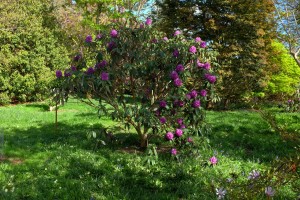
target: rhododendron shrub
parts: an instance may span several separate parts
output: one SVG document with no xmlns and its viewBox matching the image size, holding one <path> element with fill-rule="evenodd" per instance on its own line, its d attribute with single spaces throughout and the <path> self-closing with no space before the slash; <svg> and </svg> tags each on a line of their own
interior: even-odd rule
<svg viewBox="0 0 300 200">
<path fill-rule="evenodd" d="M 215 53 L 206 46 L 200 45 L 204 42 L 199 38 L 186 38 L 177 32 L 171 36 L 157 31 L 151 27 L 152 22 L 148 17 L 146 23 L 132 22 L 124 24 L 113 24 L 110 30 L 101 32 L 101 37 L 87 35 L 86 44 L 74 58 L 70 66 L 63 75 L 57 71 L 57 78 L 59 83 L 72 94 L 82 98 L 91 98 L 99 100 L 99 112 L 112 117 L 112 119 L 122 121 L 126 127 L 133 127 L 140 137 L 141 147 L 147 146 L 148 139 L 150 134 L 160 134 L 164 139 L 172 141 L 173 139 L 183 137 L 187 138 L 187 133 L 192 134 L 199 130 L 204 119 L 204 108 L 206 104 L 212 97 L 214 85 L 218 80 L 213 71 L 216 65 Z"/>
</svg>

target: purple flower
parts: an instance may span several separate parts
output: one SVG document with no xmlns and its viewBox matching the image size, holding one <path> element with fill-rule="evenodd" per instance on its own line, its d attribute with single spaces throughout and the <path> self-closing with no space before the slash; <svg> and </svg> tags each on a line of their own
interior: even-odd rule
<svg viewBox="0 0 300 200">
<path fill-rule="evenodd" d="M 177 137 L 181 137 L 183 133 L 184 132 L 180 129 L 176 129 L 175 132 L 175 136 Z"/>
<path fill-rule="evenodd" d="M 95 71 L 94 68 L 90 67 L 91 68 L 88 68 L 86 72 L 88 75 L 92 75 Z"/>
<path fill-rule="evenodd" d="M 161 117 L 159 120 L 160 120 L 161 124 L 165 124 L 167 120 L 166 119 L 165 117 Z"/>
<path fill-rule="evenodd" d="M 214 156 L 210 158 L 210 162 L 212 165 L 216 165 L 218 161 L 218 159 Z"/>
<path fill-rule="evenodd" d="M 293 101 L 289 99 L 287 102 L 290 103 L 294 102 Z"/>
<path fill-rule="evenodd" d="M 248 178 L 249 180 L 253 179 L 251 180 L 258 179 L 260 175 L 260 172 L 256 170 L 254 170 L 250 172 Z"/>
<path fill-rule="evenodd" d="M 218 200 L 223 199 L 224 199 L 225 196 L 227 192 L 225 189 L 221 188 L 217 189 L 216 187 L 216 193 Z"/>
<path fill-rule="evenodd" d="M 179 53 L 178 49 L 175 49 L 173 53 L 173 56 L 177 58 L 179 55 Z"/>
<path fill-rule="evenodd" d="M 211 67 L 210 63 L 206 62 L 205 64 L 204 62 L 203 68 L 207 70 L 209 70 Z"/>
<path fill-rule="evenodd" d="M 144 28 L 144 24 L 142 22 L 140 25 L 140 29 L 143 29 Z"/>
<path fill-rule="evenodd" d="M 196 90 L 192 90 L 190 93 L 190 97 L 193 98 L 197 97 L 198 94 Z"/>
<path fill-rule="evenodd" d="M 168 41 L 168 38 L 166 37 L 163 38 L 164 41 Z"/>
<path fill-rule="evenodd" d="M 172 148 L 170 152 L 172 155 L 176 155 L 177 154 L 177 150 L 174 148 Z"/>
<path fill-rule="evenodd" d="M 187 95 L 186 93 L 186 98 L 189 100 L 192 98 L 189 92 Z"/>
<path fill-rule="evenodd" d="M 160 107 L 162 108 L 166 108 L 167 104 L 166 101 L 162 100 L 161 102 L 160 100 Z"/>
<path fill-rule="evenodd" d="M 193 143 L 193 139 L 190 137 L 188 137 L 187 140 L 187 142 L 192 143 Z"/>
<path fill-rule="evenodd" d="M 207 95 L 207 91 L 204 89 L 200 91 L 200 95 L 204 97 Z"/>
<path fill-rule="evenodd" d="M 56 72 L 56 76 L 57 78 L 61 78 L 62 76 L 62 71 L 61 70 L 57 70 Z"/>
<path fill-rule="evenodd" d="M 177 71 L 175 72 L 180 72 L 184 71 L 184 66 L 181 64 L 179 64 L 177 65 L 175 70 Z"/>
<path fill-rule="evenodd" d="M 182 83 L 181 79 L 178 78 L 174 80 L 174 84 L 177 88 L 178 87 L 182 86 L 183 83 Z"/>
<path fill-rule="evenodd" d="M 200 43 L 201 42 L 201 38 L 200 37 L 196 37 L 195 40 L 196 43 Z"/>
<path fill-rule="evenodd" d="M 214 76 L 210 74 L 205 74 L 205 77 L 208 81 L 209 82 L 212 84 L 216 82 L 216 76 Z"/>
<path fill-rule="evenodd" d="M 106 81 L 110 80 L 109 79 L 109 74 L 106 72 L 102 72 L 101 75 L 101 80 Z"/>
<path fill-rule="evenodd" d="M 99 33 L 96 37 L 96 39 L 100 40 L 103 36 L 103 35 Z"/>
<path fill-rule="evenodd" d="M 111 29 L 110 36 L 113 38 L 117 38 L 118 34 L 117 30 L 113 29 L 112 31 Z"/>
<path fill-rule="evenodd" d="M 197 50 L 195 46 L 191 46 L 189 50 L 190 53 L 194 54 L 198 51 Z"/>
<path fill-rule="evenodd" d="M 116 49 L 116 43 L 114 41 L 110 41 L 107 46 L 108 51 L 112 51 L 115 47 Z"/>
<path fill-rule="evenodd" d="M 79 54 L 75 56 L 73 60 L 77 62 L 78 61 L 81 59 L 81 55 Z"/>
<path fill-rule="evenodd" d="M 273 197 L 275 194 L 275 190 L 271 187 L 269 186 L 265 188 L 265 194 L 270 197 Z"/>
<path fill-rule="evenodd" d="M 92 36 L 90 35 L 88 35 L 85 40 L 86 43 L 91 43 L 92 41 Z"/>
<path fill-rule="evenodd" d="M 158 40 L 155 38 L 151 40 L 151 43 L 156 43 L 154 44 L 158 43 Z"/>
<path fill-rule="evenodd" d="M 193 100 L 192 107 L 195 108 L 199 108 L 201 104 L 200 100 L 195 100 L 194 102 Z"/>
<path fill-rule="evenodd" d="M 71 73 L 69 71 L 65 70 L 64 72 L 64 76 L 67 77 L 71 76 Z"/>
<path fill-rule="evenodd" d="M 180 100 L 178 102 L 178 106 L 181 107 L 185 106 L 184 105 L 184 101 Z"/>
<path fill-rule="evenodd" d="M 176 71 L 172 71 L 170 75 L 171 79 L 174 80 L 178 78 L 179 78 L 179 76 L 177 72 Z"/>
<path fill-rule="evenodd" d="M 174 36 L 180 35 L 181 33 L 181 31 L 177 30 L 174 32 Z"/>
<path fill-rule="evenodd" d="M 71 71 L 77 71 L 77 70 L 76 66 L 72 66 L 70 67 Z"/>
<path fill-rule="evenodd" d="M 148 26 L 150 26 L 152 23 L 152 19 L 148 17 L 146 20 L 145 24 Z"/>
<path fill-rule="evenodd" d="M 183 123 L 183 119 L 182 118 L 178 118 L 176 121 L 177 121 L 178 125 L 182 125 Z"/>
<path fill-rule="evenodd" d="M 107 65 L 107 61 L 105 60 L 104 60 L 99 63 L 97 63 L 96 67 L 99 68 L 103 68 Z"/>
<path fill-rule="evenodd" d="M 202 48 L 206 48 L 206 46 L 207 46 L 205 41 L 202 41 L 200 44 L 201 49 Z"/>
<path fill-rule="evenodd" d="M 174 136 L 172 132 L 167 132 L 165 136 L 165 137 L 168 141 L 173 140 Z"/>
</svg>

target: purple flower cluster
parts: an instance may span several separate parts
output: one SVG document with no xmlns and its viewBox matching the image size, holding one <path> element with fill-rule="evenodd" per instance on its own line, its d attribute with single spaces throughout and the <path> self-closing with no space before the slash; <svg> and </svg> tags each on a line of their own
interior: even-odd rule
<svg viewBox="0 0 300 200">
<path fill-rule="evenodd" d="M 178 56 L 179 58 L 179 50 L 177 49 L 176 48 L 173 52 L 173 56 L 177 58 Z"/>
<path fill-rule="evenodd" d="M 70 72 L 66 70 L 64 72 L 64 77 L 70 77 L 72 75 L 71 72 Z"/>
<path fill-rule="evenodd" d="M 202 41 L 200 37 L 196 37 L 195 40 L 196 43 L 200 43 Z"/>
<path fill-rule="evenodd" d="M 77 54 L 74 58 L 73 60 L 77 62 L 82 58 L 81 54 Z"/>
<path fill-rule="evenodd" d="M 183 135 L 183 131 L 180 129 L 176 129 L 175 132 L 175 136 L 177 137 L 181 137 Z"/>
<path fill-rule="evenodd" d="M 190 99 L 191 97 L 192 99 L 197 97 L 198 95 L 197 91 L 196 90 L 192 90 L 189 94 L 190 95 Z"/>
<path fill-rule="evenodd" d="M 76 66 L 72 66 L 70 67 L 71 71 L 77 71 L 77 70 Z"/>
<path fill-rule="evenodd" d="M 96 39 L 99 40 L 104 36 L 100 33 L 98 35 L 97 33 Z"/>
<path fill-rule="evenodd" d="M 168 41 L 169 39 L 166 37 L 163 38 L 164 41 Z"/>
<path fill-rule="evenodd" d="M 160 120 L 161 124 L 165 124 L 167 121 L 165 117 L 162 117 L 158 120 Z"/>
<path fill-rule="evenodd" d="M 203 68 L 207 70 L 210 70 L 211 66 L 210 63 L 206 62 L 207 63 L 202 63 L 198 60 L 197 59 L 197 64 L 198 68 Z"/>
<path fill-rule="evenodd" d="M 208 82 L 212 84 L 216 82 L 216 76 L 209 74 L 205 74 L 205 78 L 209 81 Z"/>
<path fill-rule="evenodd" d="M 200 44 L 201 49 L 202 48 L 206 48 L 207 45 L 205 41 L 202 41 Z"/>
<path fill-rule="evenodd" d="M 250 180 L 254 180 L 259 178 L 260 176 L 260 172 L 256 170 L 254 170 L 250 172 L 248 178 Z"/>
<path fill-rule="evenodd" d="M 166 108 L 167 104 L 166 101 L 162 100 L 163 101 L 160 101 L 159 105 L 160 103 L 160 108 Z"/>
<path fill-rule="evenodd" d="M 184 71 L 184 66 L 181 64 L 179 64 L 177 65 L 175 70 L 177 71 L 175 72 L 180 72 Z"/>
<path fill-rule="evenodd" d="M 113 38 L 117 38 L 118 36 L 118 31 L 114 29 L 112 31 L 111 29 L 110 36 Z"/>
<path fill-rule="evenodd" d="M 170 152 L 172 156 L 173 154 L 174 156 L 178 153 L 177 152 L 176 148 L 172 148 Z"/>
<path fill-rule="evenodd" d="M 192 104 L 192 107 L 194 108 L 198 108 L 202 105 L 201 104 L 200 100 L 194 100 Z"/>
<path fill-rule="evenodd" d="M 176 71 L 172 71 L 170 75 L 171 79 L 174 80 L 178 78 L 179 78 L 179 76 L 177 72 Z"/>
<path fill-rule="evenodd" d="M 150 26 L 152 23 L 152 19 L 148 17 L 146 20 L 145 24 L 148 26 Z"/>
<path fill-rule="evenodd" d="M 109 79 L 109 74 L 106 72 L 102 72 L 101 75 L 101 80 L 106 81 L 110 80 Z"/>
<path fill-rule="evenodd" d="M 177 87 L 181 87 L 183 84 L 180 78 L 176 78 L 173 83 L 175 83 L 173 84 Z"/>
<path fill-rule="evenodd" d="M 167 132 L 165 136 L 165 137 L 168 141 L 173 140 L 174 136 L 175 135 L 171 132 Z"/>
<path fill-rule="evenodd" d="M 56 76 L 57 78 L 61 78 L 62 76 L 62 71 L 60 70 L 56 70 Z"/>
<path fill-rule="evenodd" d="M 180 35 L 181 33 L 181 31 L 177 30 L 174 32 L 174 36 Z"/>
<path fill-rule="evenodd" d="M 173 104 L 175 108 L 176 107 L 183 107 L 184 105 L 184 101 L 180 100 L 175 100 Z"/>
<path fill-rule="evenodd" d="M 89 67 L 86 72 L 88 75 L 92 75 L 95 71 L 96 70 L 92 67 Z"/>
<path fill-rule="evenodd" d="M 96 68 L 103 68 L 108 64 L 106 60 L 104 60 L 96 64 Z"/>
<path fill-rule="evenodd" d="M 218 161 L 218 159 L 214 156 L 210 158 L 210 162 L 212 165 L 216 165 Z"/>
<path fill-rule="evenodd" d="M 200 96 L 204 97 L 207 96 L 207 91 L 204 89 L 200 91 Z"/>
<path fill-rule="evenodd" d="M 86 43 L 91 43 L 93 39 L 91 35 L 88 35 L 85 40 Z"/>
<path fill-rule="evenodd" d="M 116 43 L 114 41 L 110 41 L 107 46 L 108 51 L 112 51 L 115 47 L 116 49 Z"/>
<path fill-rule="evenodd" d="M 197 50 L 195 46 L 191 46 L 189 50 L 190 53 L 194 54 L 198 51 Z"/>
</svg>

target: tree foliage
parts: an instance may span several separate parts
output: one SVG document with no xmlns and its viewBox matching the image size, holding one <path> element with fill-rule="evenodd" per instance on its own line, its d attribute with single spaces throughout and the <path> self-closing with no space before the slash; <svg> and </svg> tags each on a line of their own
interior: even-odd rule
<svg viewBox="0 0 300 200">
<path fill-rule="evenodd" d="M 219 91 L 225 103 L 231 101 L 241 100 L 245 93 L 258 90 L 262 85 L 264 71 L 266 64 L 268 52 L 268 46 L 273 35 L 273 18 L 272 14 L 274 9 L 273 4 L 269 1 L 261 1 L 245 0 L 241 1 L 225 0 L 213 0 L 205 1 L 201 0 L 189 1 L 181 1 L 164 0 L 157 1 L 158 9 L 158 19 L 161 24 L 160 28 L 169 32 L 177 28 L 183 30 L 187 34 L 197 34 L 202 36 L 204 40 L 211 42 L 211 46 L 219 52 L 218 59 L 221 67 L 219 71 L 221 80 Z"/>
<path fill-rule="evenodd" d="M 55 20 L 51 14 L 51 1 L 27 0 L 22 1 L 14 0 L 2 0 L 0 6 L 0 92 L 0 104 L 12 102 L 21 102 L 39 100 L 43 98 L 49 91 L 49 84 L 54 77 L 52 72 L 53 70 L 63 68 L 68 62 L 68 50 L 61 44 L 62 39 Z"/>
</svg>

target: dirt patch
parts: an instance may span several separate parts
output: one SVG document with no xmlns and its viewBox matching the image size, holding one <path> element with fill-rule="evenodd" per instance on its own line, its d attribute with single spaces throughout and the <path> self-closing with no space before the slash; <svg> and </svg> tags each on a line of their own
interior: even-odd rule
<svg viewBox="0 0 300 200">
<path fill-rule="evenodd" d="M 9 158 L 5 156 L 0 156 L 0 164 L 3 163 L 8 163 L 6 162 L 16 165 L 22 164 L 24 161 L 22 159 L 18 158 Z"/>
</svg>

